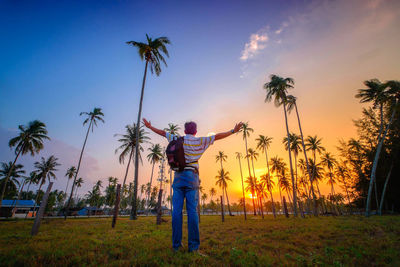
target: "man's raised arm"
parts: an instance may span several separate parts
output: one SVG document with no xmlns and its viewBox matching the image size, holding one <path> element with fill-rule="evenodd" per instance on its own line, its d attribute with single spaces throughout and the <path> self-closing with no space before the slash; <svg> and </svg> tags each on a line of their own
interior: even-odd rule
<svg viewBox="0 0 400 267">
<path fill-rule="evenodd" d="M 148 121 L 144 118 L 143 117 L 143 122 L 145 126 L 154 132 L 164 137 L 166 137 L 166 132 L 163 130 L 158 129 L 152 126 L 151 124 L 152 123 Z"/>
<path fill-rule="evenodd" d="M 237 124 L 236 124 L 234 128 L 232 130 L 225 132 L 219 133 L 215 135 L 215 140 L 219 140 L 227 137 L 235 133 L 239 132 L 239 131 L 243 125 L 243 123 L 241 122 Z"/>
</svg>

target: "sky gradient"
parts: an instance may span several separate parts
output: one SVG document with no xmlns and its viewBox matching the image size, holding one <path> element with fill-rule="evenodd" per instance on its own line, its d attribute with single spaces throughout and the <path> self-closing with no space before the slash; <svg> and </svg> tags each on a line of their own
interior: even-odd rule
<svg viewBox="0 0 400 267">
<path fill-rule="evenodd" d="M 265 93 L 262 86 L 271 74 L 295 78 L 295 88 L 290 92 L 297 97 L 304 134 L 321 136 L 326 149 L 337 156 L 336 146 L 341 138 L 347 139 L 356 135 L 352 120 L 360 117 L 362 105 L 354 97 L 364 80 L 375 78 L 382 80 L 399 79 L 400 2 L 387 0 L 355 1 L 229 1 L 139 1 L 56 1 L 2 1 L 0 7 L 0 37 L 0 162 L 13 160 L 13 154 L 7 146 L 8 140 L 17 134 L 17 126 L 38 119 L 46 123 L 52 142 L 45 142 L 45 149 L 34 158 L 24 155 L 19 162 L 30 172 L 35 161 L 53 154 L 58 157 L 60 164 L 55 188 L 64 190 L 66 185 L 65 170 L 77 163 L 86 128 L 82 126 L 83 118 L 78 114 L 100 106 L 105 114 L 105 124 L 100 123 L 90 135 L 82 164 L 80 176 L 86 181 L 78 194 L 84 195 L 99 178 L 105 182 L 108 176 L 123 178 L 125 166 L 119 164 L 114 150 L 119 146 L 115 133 L 123 133 L 125 125 L 136 121 L 140 89 L 144 66 L 135 49 L 126 45 L 126 40 L 144 41 L 146 33 L 153 37 L 166 36 L 170 38 L 168 67 L 164 67 L 160 77 L 148 75 L 144 98 L 143 115 L 157 127 L 164 128 L 169 122 L 183 126 L 185 121 L 192 120 L 198 122 L 198 135 L 229 130 L 239 121 L 247 121 L 255 131 L 250 138 L 249 147 L 255 148 L 255 138 L 260 134 L 274 137 L 269 156 L 277 155 L 289 160 L 281 141 L 286 133 L 282 108 L 276 108 L 273 103 L 264 103 Z M 246 152 L 240 135 L 216 142 L 204 155 L 200 162 L 202 185 L 208 190 L 213 186 L 219 165 L 215 161 L 215 156 L 220 149 L 229 156 L 225 167 L 230 173 L 233 181 L 228 190 L 233 201 L 237 201 L 241 191 L 239 167 L 233 152 Z M 139 184 L 149 182 L 151 165 L 145 160 L 140 172 Z M 265 172 L 265 156 L 260 153 L 256 166 L 257 175 Z M 294 113 L 289 116 L 289 130 L 299 133 Z M 152 142 L 167 146 L 167 141 L 151 133 Z M 324 186 L 321 190 L 326 194 L 330 187 Z M 134 179 L 132 169 L 127 181 Z M 243 161 L 244 174 L 248 170 Z"/>
</svg>

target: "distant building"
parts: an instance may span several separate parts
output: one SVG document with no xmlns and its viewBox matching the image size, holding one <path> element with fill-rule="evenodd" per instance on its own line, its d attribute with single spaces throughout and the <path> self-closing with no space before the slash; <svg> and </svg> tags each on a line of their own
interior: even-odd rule
<svg viewBox="0 0 400 267">
<path fill-rule="evenodd" d="M 35 206 L 35 201 L 33 200 L 9 200 L 6 199 L 2 200 L 2 203 L 0 211 L 0 217 L 11 217 L 12 215 L 12 210 L 15 206 L 16 207 L 16 211 L 14 215 L 14 217 L 25 217 L 26 213 L 28 213 L 28 217 L 31 217 L 33 212 L 35 208 L 36 212 L 39 208 L 38 204 L 36 207 Z"/>
<path fill-rule="evenodd" d="M 96 207 L 85 207 L 83 208 L 77 212 L 79 216 L 97 215 L 104 215 L 104 210 Z"/>
</svg>

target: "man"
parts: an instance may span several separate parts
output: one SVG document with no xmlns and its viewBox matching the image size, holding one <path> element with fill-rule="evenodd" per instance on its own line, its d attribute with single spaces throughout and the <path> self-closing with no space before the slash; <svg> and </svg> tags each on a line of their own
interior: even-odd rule
<svg viewBox="0 0 400 267">
<path fill-rule="evenodd" d="M 205 137 L 196 137 L 197 130 L 197 126 L 195 122 L 185 122 L 184 150 L 186 167 L 182 172 L 175 172 L 174 180 L 172 185 L 173 189 L 172 203 L 173 207 L 172 218 L 172 235 L 173 249 L 177 252 L 182 245 L 182 212 L 184 199 L 186 198 L 186 205 L 188 220 L 188 248 L 189 252 L 198 252 L 200 243 L 199 232 L 199 220 L 197 211 L 198 199 L 199 177 L 198 173 L 199 167 L 198 161 L 207 148 L 216 141 L 227 137 L 239 131 L 244 123 L 237 123 L 232 130 Z M 159 129 L 153 127 L 149 121 L 143 119 L 144 125 L 155 133 L 167 138 L 169 142 L 178 137 Z"/>
</svg>

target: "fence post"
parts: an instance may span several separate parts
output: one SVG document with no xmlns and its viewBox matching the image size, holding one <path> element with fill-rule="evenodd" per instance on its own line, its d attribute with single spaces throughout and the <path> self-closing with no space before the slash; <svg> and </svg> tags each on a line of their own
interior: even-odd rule
<svg viewBox="0 0 400 267">
<path fill-rule="evenodd" d="M 221 210 L 222 222 L 224 222 L 224 211 L 223 198 L 224 197 L 220 196 L 221 202 Z"/>
<path fill-rule="evenodd" d="M 115 226 L 118 215 L 119 209 L 120 200 L 120 196 L 121 184 L 118 184 L 117 186 L 116 193 L 116 197 L 114 211 L 112 223 L 112 228 L 116 227 Z"/>
<path fill-rule="evenodd" d="M 33 226 L 32 225 L 31 235 L 33 236 L 37 234 L 40 226 L 40 221 L 44 213 L 46 205 L 47 205 L 48 198 L 53 184 L 53 182 L 50 182 L 45 194 L 40 205 L 38 213 L 36 215 Z"/>
<path fill-rule="evenodd" d="M 289 217 L 286 201 L 285 196 L 283 196 L 283 202 L 285 215 L 288 219 Z"/>
</svg>

